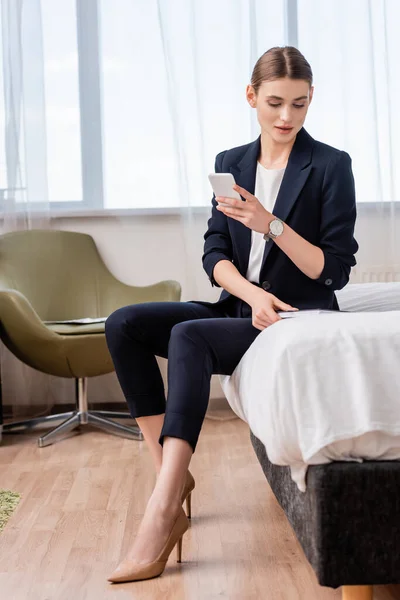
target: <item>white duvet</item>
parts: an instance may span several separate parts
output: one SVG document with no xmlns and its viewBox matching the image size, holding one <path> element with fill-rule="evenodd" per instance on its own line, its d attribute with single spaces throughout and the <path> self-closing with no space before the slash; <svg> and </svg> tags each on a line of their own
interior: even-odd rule
<svg viewBox="0 0 400 600">
<path fill-rule="evenodd" d="M 221 385 L 229 403 L 236 414 L 247 423 L 254 434 L 265 446 L 269 460 L 274 464 L 290 466 L 292 477 L 302 491 L 306 490 L 306 473 L 308 465 L 326 463 L 335 460 L 400 460 L 400 284 L 350 284 L 338 297 L 342 310 L 356 310 L 361 312 L 306 314 L 283 320 L 261 332 L 246 353 L 231 376 L 220 376 Z M 378 305 L 382 311 L 382 295 L 389 289 L 381 286 L 391 286 L 391 292 L 397 293 L 398 310 L 379 312 L 365 312 L 376 307 L 371 301 L 371 293 L 379 294 Z M 369 304 L 363 305 L 362 294 L 366 295 Z M 396 307 L 396 300 L 386 304 L 391 308 Z"/>
</svg>

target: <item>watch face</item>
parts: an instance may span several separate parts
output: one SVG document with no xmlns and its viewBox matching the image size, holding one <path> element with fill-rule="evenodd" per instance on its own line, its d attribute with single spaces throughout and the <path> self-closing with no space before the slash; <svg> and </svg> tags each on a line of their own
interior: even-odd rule
<svg viewBox="0 0 400 600">
<path fill-rule="evenodd" d="M 278 235 L 282 234 L 283 230 L 283 223 L 280 221 L 276 219 L 270 223 L 270 230 L 273 235 Z"/>
</svg>

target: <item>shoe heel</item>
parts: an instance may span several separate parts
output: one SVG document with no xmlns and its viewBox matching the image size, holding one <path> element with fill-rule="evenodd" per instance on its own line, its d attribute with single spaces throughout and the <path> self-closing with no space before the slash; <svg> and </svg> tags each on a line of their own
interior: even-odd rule
<svg viewBox="0 0 400 600">
<path fill-rule="evenodd" d="M 181 536 L 177 543 L 177 562 L 182 562 L 182 546 L 183 536 Z"/>
<path fill-rule="evenodd" d="M 190 492 L 186 498 L 186 508 L 187 518 L 190 519 L 191 519 L 191 496 L 192 492 Z"/>
</svg>

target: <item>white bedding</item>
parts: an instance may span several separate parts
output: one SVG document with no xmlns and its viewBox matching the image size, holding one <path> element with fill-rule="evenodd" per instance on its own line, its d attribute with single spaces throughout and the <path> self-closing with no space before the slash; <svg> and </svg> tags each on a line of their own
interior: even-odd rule
<svg viewBox="0 0 400 600">
<path fill-rule="evenodd" d="M 308 465 L 326 463 L 335 460 L 399 460 L 400 455 L 400 284 L 352 284 L 337 294 L 341 310 L 362 310 L 362 312 L 310 314 L 283 320 L 261 332 L 244 356 L 231 376 L 220 376 L 221 384 L 228 401 L 235 413 L 249 424 L 251 431 L 264 443 L 270 462 L 279 465 L 290 465 L 293 480 L 303 492 L 306 488 L 306 473 Z M 387 285 L 391 286 L 390 309 L 385 311 L 383 297 Z M 366 312 L 371 305 L 385 312 Z M 373 291 L 379 298 L 372 302 Z M 363 292 L 367 296 L 363 304 Z"/>
</svg>

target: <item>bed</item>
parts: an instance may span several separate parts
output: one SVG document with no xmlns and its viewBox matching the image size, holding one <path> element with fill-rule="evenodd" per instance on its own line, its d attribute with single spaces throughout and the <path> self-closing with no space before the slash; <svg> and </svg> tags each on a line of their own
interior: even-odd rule
<svg viewBox="0 0 400 600">
<path fill-rule="evenodd" d="M 345 599 L 372 598 L 372 585 L 400 582 L 400 283 L 350 284 L 336 294 L 342 313 L 306 314 L 283 320 L 259 334 L 231 376 L 220 376 L 222 388 L 234 412 L 249 425 L 251 442 L 270 486 L 286 514 L 321 585 L 335 588 L 342 586 Z"/>
</svg>

